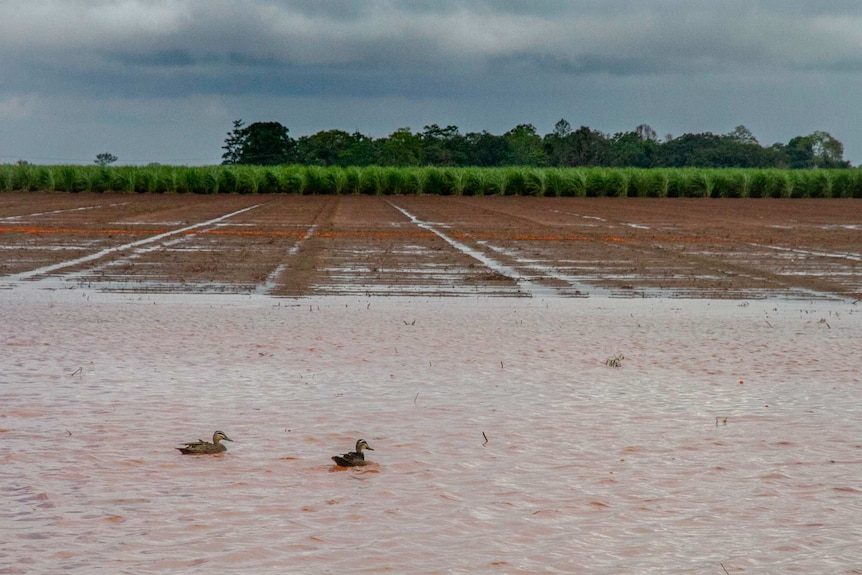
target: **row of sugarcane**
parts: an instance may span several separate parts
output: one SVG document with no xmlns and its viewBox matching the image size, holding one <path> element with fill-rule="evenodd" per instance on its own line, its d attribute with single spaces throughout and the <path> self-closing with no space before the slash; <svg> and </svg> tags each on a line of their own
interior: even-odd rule
<svg viewBox="0 0 862 575">
<path fill-rule="evenodd" d="M 410 167 L 329 167 L 298 165 L 268 166 L 109 166 L 0 164 L 0 191 L 108 192 L 217 194 L 222 193 L 256 194 L 279 193 L 324 195 L 329 194 L 357 194 L 380 195 L 411 194 L 461 195 L 466 196 L 505 195 L 572 197 L 653 197 L 862 198 L 862 169 L 815 170 L 666 168 L 545 168 L 523 167 L 484 168 Z"/>
</svg>

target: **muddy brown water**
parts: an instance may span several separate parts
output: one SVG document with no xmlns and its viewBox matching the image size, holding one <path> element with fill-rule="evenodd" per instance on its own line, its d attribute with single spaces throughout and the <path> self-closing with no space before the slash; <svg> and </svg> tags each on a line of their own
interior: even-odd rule
<svg viewBox="0 0 862 575">
<path fill-rule="evenodd" d="M 853 304 L 832 302 L 580 299 L 309 298 L 297 304 L 263 296 L 173 295 L 122 295 L 74 290 L 29 292 L 25 289 L 5 292 L 0 304 L 6 326 L 0 382 L 1 565 L 5 573 L 57 572 L 166 573 L 386 572 L 416 573 L 487 572 L 675 573 L 716 572 L 722 562 L 730 572 L 851 573 L 860 566 L 862 441 L 860 409 L 860 313 Z M 224 456 L 189 458 L 172 449 L 185 441 L 209 436 L 218 427 L 234 439 Z M 371 467 L 336 472 L 329 456 L 348 450 L 359 436 L 369 440 Z M 621 368 L 605 364 L 622 353 Z"/>
<path fill-rule="evenodd" d="M 142 289 L 143 277 L 115 275 L 102 281 L 79 279 L 147 257 L 139 248 L 161 245 L 159 239 L 83 261 L 82 257 L 129 243 L 127 235 L 74 245 L 47 260 L 23 257 L 51 235 L 20 235 L 0 291 L 3 332 L 0 367 L 0 573 L 659 573 L 858 573 L 862 567 L 862 409 L 862 315 L 854 299 L 816 290 L 719 299 L 681 299 L 668 291 L 625 299 L 608 290 L 568 297 L 550 282 L 505 274 L 521 264 L 478 249 L 462 235 L 447 234 L 437 218 L 419 219 L 417 206 L 400 207 L 468 250 L 431 235 L 475 262 L 470 273 L 500 274 L 523 292 L 516 297 L 502 297 L 494 281 L 461 297 L 390 297 L 354 293 L 284 298 L 258 289 L 201 290 L 195 281 L 188 290 Z M 234 440 L 222 456 L 183 457 L 173 447 L 210 435 L 219 428 Z M 349 450 L 360 436 L 374 446 L 365 469 L 335 469 L 329 456 Z M 324 249 L 313 256 L 319 264 L 329 257 Z"/>
</svg>

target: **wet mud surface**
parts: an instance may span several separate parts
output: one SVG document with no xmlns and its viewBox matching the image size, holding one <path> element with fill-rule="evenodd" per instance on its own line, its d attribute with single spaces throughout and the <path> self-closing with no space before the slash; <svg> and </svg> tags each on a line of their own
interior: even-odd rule
<svg viewBox="0 0 862 575">
<path fill-rule="evenodd" d="M 294 300 L 258 295 L 107 293 L 89 289 L 47 290 L 27 284 L 0 293 L 0 313 L 11 329 L 0 337 L 0 573 L 256 574 L 311 573 L 577 573 L 594 575 L 728 573 L 857 573 L 862 560 L 862 492 L 858 479 L 862 466 L 859 338 L 862 314 L 851 302 L 816 300 L 699 300 L 591 298 L 478 298 L 326 296 Z M 174 448 L 218 430 L 232 438 L 226 453 L 213 456 L 183 456 Z M 329 457 L 350 450 L 360 436 L 373 446 L 366 468 L 336 468 Z M 623 355 L 617 368 L 605 362 Z"/>
<path fill-rule="evenodd" d="M 25 281 L 56 287 L 85 286 L 100 290 L 123 292 L 259 293 L 280 296 L 353 295 L 493 295 L 500 296 L 748 298 L 771 296 L 798 298 L 862 298 L 862 210 L 856 200 L 569 198 L 393 196 L 284 196 L 7 193 L 0 195 L 0 287 L 10 287 Z"/>
<path fill-rule="evenodd" d="M 0 194 L 0 381 L 0 573 L 280 573 L 580 573 L 600 575 L 640 573 L 859 573 L 862 530 L 862 466 L 860 240 L 859 200 L 692 200 L 385 197 L 67 195 Z M 211 435 L 218 428 L 231 437 L 226 454 L 183 456 L 174 447 Z M 350 449 L 361 436 L 373 446 L 368 467 L 339 470 L 329 458 Z"/>
</svg>

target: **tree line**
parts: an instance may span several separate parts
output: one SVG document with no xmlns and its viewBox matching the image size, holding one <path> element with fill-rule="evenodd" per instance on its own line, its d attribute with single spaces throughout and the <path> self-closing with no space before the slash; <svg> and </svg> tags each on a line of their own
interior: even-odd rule
<svg viewBox="0 0 862 575">
<path fill-rule="evenodd" d="M 660 139 L 649 125 L 643 124 L 630 131 L 610 135 L 583 126 L 574 130 L 566 119 L 561 119 L 550 134 L 540 135 L 532 124 L 520 124 L 500 136 L 485 131 L 462 134 L 456 126 L 430 125 L 415 133 L 408 128 L 401 128 L 386 137 L 375 139 L 357 132 L 351 133 L 335 129 L 296 138 L 291 137 L 288 128 L 277 122 L 256 122 L 246 126 L 242 120 L 236 120 L 226 137 L 222 165 L 271 165 L 298 164 L 312 166 L 387 166 L 490 167 L 517 166 L 543 167 L 726 168 L 750 168 L 829 169 L 850 167 L 850 162 L 843 160 L 843 144 L 823 130 L 795 137 L 787 142 L 762 146 L 746 126 L 739 126 L 727 134 L 719 135 L 707 132 Z"/>
</svg>

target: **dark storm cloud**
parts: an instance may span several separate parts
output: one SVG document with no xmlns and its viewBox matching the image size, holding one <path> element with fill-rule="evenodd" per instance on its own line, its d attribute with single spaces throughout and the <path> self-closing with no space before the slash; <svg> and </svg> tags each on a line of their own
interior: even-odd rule
<svg viewBox="0 0 862 575">
<path fill-rule="evenodd" d="M 195 99 L 206 99 L 208 113 L 231 115 L 236 107 L 260 114 L 277 107 L 275 102 L 302 99 L 310 108 L 301 118 L 331 117 L 335 127 L 352 129 L 359 120 L 332 116 L 346 98 L 380 107 L 399 99 L 406 108 L 449 115 L 433 120 L 442 123 L 489 117 L 492 101 L 502 123 L 530 122 L 539 108 L 550 117 L 575 108 L 588 115 L 585 124 L 608 120 L 604 110 L 615 105 L 619 121 L 666 122 L 676 131 L 684 115 L 668 115 L 698 102 L 712 107 L 690 115 L 702 119 L 704 131 L 726 123 L 734 113 L 740 116 L 734 125 L 755 119 L 781 126 L 776 101 L 754 107 L 798 88 L 800 93 L 787 95 L 788 119 L 822 95 L 839 110 L 850 109 L 862 67 L 862 7 L 856 0 L 553 0 L 463 0 L 310 0 L 276 1 L 35 0 L 0 4 L 0 121 L 57 114 L 50 103 L 66 97 L 68 107 L 102 101 L 137 111 L 172 101 L 187 115 Z M 377 131 L 386 133 L 404 122 L 392 108 L 374 114 Z M 653 94 L 653 99 L 634 98 L 633 94 Z"/>
<path fill-rule="evenodd" d="M 416 94 L 440 92 L 436 82 L 483 82 L 506 68 L 537 76 L 692 74 L 735 69 L 742 74 L 762 68 L 836 71 L 857 69 L 860 29 L 859 9 L 846 2 L 684 2 L 680 1 L 590 2 L 457 2 L 436 0 L 425 2 L 296 1 L 292 2 L 66 2 L 21 4 L 3 27 L 15 26 L 0 43 L 8 56 L 14 56 L 15 82 L 1 82 L 4 91 L 46 90 L 125 95 L 131 90 L 147 94 L 194 92 L 283 91 L 285 95 L 319 93 L 368 95 L 376 84 L 380 95 L 407 88 Z M 42 20 L 46 3 L 58 11 L 51 24 Z M 31 27 L 33 34 L 20 34 L 19 26 Z M 373 83 L 358 81 L 366 73 Z"/>
</svg>

